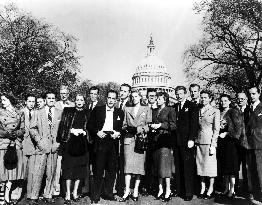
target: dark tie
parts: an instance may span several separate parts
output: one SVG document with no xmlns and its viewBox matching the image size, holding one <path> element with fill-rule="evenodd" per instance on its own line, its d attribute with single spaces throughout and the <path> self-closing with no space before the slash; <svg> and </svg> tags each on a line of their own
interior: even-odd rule
<svg viewBox="0 0 262 205">
<path fill-rule="evenodd" d="M 90 106 L 90 110 L 94 109 L 93 108 L 93 102 L 91 102 Z"/>
<path fill-rule="evenodd" d="M 49 107 L 48 118 L 48 122 L 51 129 L 52 123 L 52 109 L 51 111 L 52 107 Z"/>
<path fill-rule="evenodd" d="M 32 114 L 30 110 L 29 112 L 29 120 L 30 122 L 32 118 Z"/>
<path fill-rule="evenodd" d="M 180 112 L 182 107 L 181 108 L 181 103 L 178 103 L 178 112 Z"/>
<path fill-rule="evenodd" d="M 119 109 L 120 107 L 121 111 L 123 107 L 123 101 L 121 101 Z"/>
</svg>

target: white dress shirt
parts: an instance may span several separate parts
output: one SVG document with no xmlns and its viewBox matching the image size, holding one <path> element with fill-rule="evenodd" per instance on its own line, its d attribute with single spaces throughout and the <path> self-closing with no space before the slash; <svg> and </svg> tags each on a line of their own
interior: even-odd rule
<svg viewBox="0 0 262 205">
<path fill-rule="evenodd" d="M 45 106 L 46 114 L 47 118 L 48 116 L 49 110 L 49 106 Z M 54 111 L 55 107 L 53 106 L 51 109 L 52 115 L 52 119 L 54 119 Z"/>
<path fill-rule="evenodd" d="M 256 102 L 252 104 L 252 110 L 254 111 L 257 106 L 260 102 L 259 100 L 257 101 Z"/>
<path fill-rule="evenodd" d="M 102 131 L 113 131 L 113 118 L 114 106 L 113 108 L 109 108 L 106 104 L 106 116 L 104 125 L 102 129 Z"/>
</svg>

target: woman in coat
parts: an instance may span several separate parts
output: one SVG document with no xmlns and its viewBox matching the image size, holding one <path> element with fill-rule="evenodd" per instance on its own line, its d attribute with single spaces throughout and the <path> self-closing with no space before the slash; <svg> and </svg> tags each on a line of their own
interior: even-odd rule
<svg viewBox="0 0 262 205">
<path fill-rule="evenodd" d="M 238 110 L 231 108 L 230 107 L 231 100 L 229 95 L 224 94 L 220 96 L 221 115 L 220 118 L 220 133 L 218 141 L 218 149 L 217 153 L 218 157 L 218 169 L 219 173 L 224 177 L 225 181 L 225 189 L 223 194 L 230 198 L 234 198 L 235 194 L 235 178 L 239 171 L 238 147 L 240 135 L 241 135 L 242 118 Z"/>
<path fill-rule="evenodd" d="M 73 193 L 72 191 L 73 200 L 77 202 L 78 198 L 77 191 L 79 186 L 80 180 L 86 177 L 88 167 L 89 157 L 87 147 L 88 140 L 87 137 L 86 126 L 88 118 L 88 113 L 83 107 L 85 103 L 84 95 L 80 94 L 76 94 L 75 105 L 77 107 L 64 108 L 61 121 L 59 127 L 57 139 L 61 144 L 62 160 L 62 178 L 66 180 L 66 192 L 65 199 L 66 203 L 70 203 L 71 199 L 70 200 L 71 192 L 70 190 L 71 186 L 71 181 L 74 180 Z"/>
<path fill-rule="evenodd" d="M 167 202 L 171 199 L 170 196 L 171 193 L 170 180 L 172 176 L 172 167 L 173 159 L 172 161 L 173 156 L 171 152 L 172 143 L 171 142 L 171 131 L 174 131 L 176 128 L 176 115 L 175 110 L 171 107 L 167 107 L 169 100 L 169 95 L 164 92 L 158 92 L 157 95 L 157 101 L 158 109 L 153 110 L 153 124 L 151 124 L 152 132 L 156 134 L 154 134 L 154 139 L 156 151 L 154 153 L 154 163 L 157 170 L 157 175 L 159 179 L 159 191 L 156 199 L 162 199 Z M 165 195 L 163 196 L 164 192 L 163 185 L 163 180 L 165 180 L 166 186 L 165 191 Z"/>
<path fill-rule="evenodd" d="M 22 146 L 23 136 L 25 132 L 24 125 L 24 116 L 19 114 L 14 107 L 15 102 L 15 98 L 12 94 L 8 93 L 3 93 L 5 94 L 1 94 L 2 109 L 0 109 L 0 182 L 5 186 L 1 186 L 5 189 L 4 199 L 6 204 L 12 204 L 15 202 L 9 199 L 10 191 L 12 187 L 12 182 L 18 180 L 24 179 L 25 169 L 23 162 L 23 157 Z M 6 161 L 5 156 L 9 146 L 14 146 L 15 151 L 17 156 L 16 160 Z M 10 159 L 10 155 L 8 158 Z"/>
<path fill-rule="evenodd" d="M 125 178 L 125 192 L 123 196 L 120 200 L 122 202 L 126 201 L 130 195 L 130 186 L 131 176 L 134 175 L 136 176 L 134 191 L 132 198 L 134 201 L 138 201 L 138 190 L 140 182 L 140 176 L 145 174 L 145 166 L 144 168 L 145 160 L 145 151 L 136 150 L 135 147 L 136 138 L 141 135 L 145 137 L 149 130 L 148 123 L 152 123 L 152 114 L 151 109 L 147 106 L 141 106 L 141 94 L 137 91 L 133 91 L 131 95 L 132 97 L 133 107 L 125 107 L 125 116 L 123 125 L 123 129 L 125 129 L 127 133 L 124 139 L 124 148 L 125 164 L 124 168 Z"/>
<path fill-rule="evenodd" d="M 220 124 L 220 111 L 217 109 L 211 106 L 212 97 L 210 92 L 202 90 L 200 94 L 201 101 L 202 107 L 199 111 L 199 127 L 198 136 L 196 140 L 197 149 L 196 153 L 196 157 L 197 173 L 200 177 L 201 186 L 201 190 L 198 198 L 202 198 L 209 199 L 212 197 L 213 193 L 214 178 L 217 176 L 217 159 L 216 155 L 217 139 L 219 134 Z M 205 193 L 206 187 L 205 182 L 205 178 L 209 178 L 209 187 L 206 194 Z"/>
</svg>

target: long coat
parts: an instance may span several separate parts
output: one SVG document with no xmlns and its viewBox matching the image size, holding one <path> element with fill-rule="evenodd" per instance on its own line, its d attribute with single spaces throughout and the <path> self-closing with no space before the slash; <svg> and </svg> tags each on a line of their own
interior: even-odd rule
<svg viewBox="0 0 262 205">
<path fill-rule="evenodd" d="M 35 119 L 32 121 L 31 126 L 30 133 L 33 137 L 36 140 L 37 144 L 41 144 L 41 146 L 45 149 L 41 150 L 40 151 L 38 146 L 38 153 L 48 153 L 50 152 L 55 153 L 59 147 L 59 143 L 57 143 L 57 138 L 56 140 L 59 124 L 61 119 L 62 111 L 56 108 L 54 108 L 54 115 L 51 128 L 50 127 L 48 122 L 48 118 L 45 107 L 37 111 Z"/>
<path fill-rule="evenodd" d="M 171 132 L 175 130 L 176 128 L 176 113 L 173 107 L 165 107 L 164 108 L 160 110 L 158 109 L 154 109 L 152 115 L 152 119 L 153 123 L 161 123 L 161 124 L 160 128 L 156 131 L 156 133 L 154 137 L 154 141 L 156 142 L 156 146 L 160 148 L 161 147 L 172 147 L 173 143 L 172 144 Z"/>
</svg>

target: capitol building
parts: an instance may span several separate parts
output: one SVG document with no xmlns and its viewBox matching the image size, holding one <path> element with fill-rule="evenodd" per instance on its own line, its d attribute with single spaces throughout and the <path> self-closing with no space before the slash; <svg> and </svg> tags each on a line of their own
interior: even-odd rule
<svg viewBox="0 0 262 205">
<path fill-rule="evenodd" d="M 133 74 L 132 81 L 132 89 L 134 90 L 138 90 L 143 94 L 141 95 L 146 94 L 148 88 L 153 88 L 157 90 L 158 91 L 162 91 L 166 92 L 171 96 L 169 97 L 174 98 L 175 92 L 174 94 L 174 89 L 171 85 L 171 77 L 169 73 L 168 72 L 167 68 L 161 60 L 156 56 L 155 51 L 155 45 L 154 45 L 152 36 L 151 34 L 149 45 L 147 46 L 148 50 L 148 52 L 144 59 L 141 62 L 137 67 L 135 73 Z"/>
</svg>

